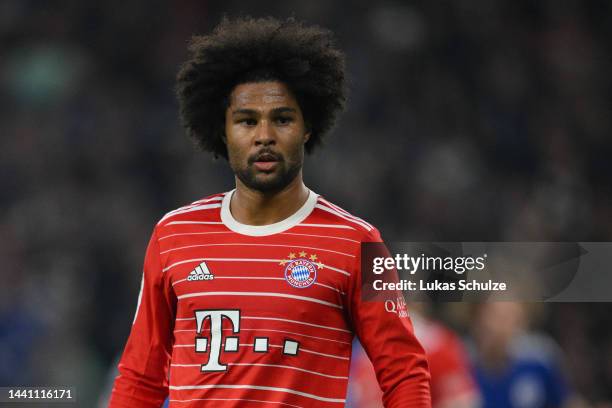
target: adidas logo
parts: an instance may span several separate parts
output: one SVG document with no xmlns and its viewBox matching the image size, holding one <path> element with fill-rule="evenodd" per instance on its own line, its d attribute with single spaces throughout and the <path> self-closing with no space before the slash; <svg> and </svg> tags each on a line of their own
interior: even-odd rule
<svg viewBox="0 0 612 408">
<path fill-rule="evenodd" d="M 203 262 L 192 271 L 191 271 L 187 278 L 188 281 L 196 281 L 213 280 L 214 276 L 209 270 L 205 262 Z"/>
</svg>

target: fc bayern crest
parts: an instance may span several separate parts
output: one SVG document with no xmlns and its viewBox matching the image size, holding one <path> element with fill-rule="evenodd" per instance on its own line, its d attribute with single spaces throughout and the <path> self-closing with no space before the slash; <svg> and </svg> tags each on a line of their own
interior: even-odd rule
<svg viewBox="0 0 612 408">
<path fill-rule="evenodd" d="M 285 280 L 292 286 L 298 288 L 305 288 L 310 286 L 316 281 L 316 267 L 312 262 L 306 259 L 295 259 L 287 264 L 285 268 Z"/>
<path fill-rule="evenodd" d="M 304 252 L 300 252 L 297 258 L 295 253 L 290 253 L 288 259 L 280 261 L 280 265 L 285 265 L 284 276 L 285 274 L 285 280 L 292 286 L 298 288 L 306 288 L 312 285 L 316 281 L 317 273 L 317 269 L 321 269 L 324 265 L 320 262 L 317 262 L 317 255 L 313 254 L 309 256 Z"/>
</svg>

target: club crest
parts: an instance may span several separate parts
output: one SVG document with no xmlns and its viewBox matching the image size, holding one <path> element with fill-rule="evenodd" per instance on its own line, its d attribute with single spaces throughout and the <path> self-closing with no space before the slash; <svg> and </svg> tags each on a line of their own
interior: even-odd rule
<svg viewBox="0 0 612 408">
<path fill-rule="evenodd" d="M 289 259 L 281 261 L 281 265 L 285 265 L 284 273 L 285 279 L 289 285 L 298 288 L 306 288 L 312 285 L 316 281 L 317 273 L 317 269 L 323 268 L 323 264 L 317 261 L 317 255 L 313 254 L 309 256 L 304 252 L 300 252 L 299 257 L 292 253 L 289 254 Z"/>
</svg>

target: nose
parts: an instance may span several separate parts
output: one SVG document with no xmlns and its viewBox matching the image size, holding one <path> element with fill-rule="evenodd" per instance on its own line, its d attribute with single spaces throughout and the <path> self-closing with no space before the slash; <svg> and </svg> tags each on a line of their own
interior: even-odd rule
<svg viewBox="0 0 612 408">
<path fill-rule="evenodd" d="M 266 146 L 275 144 L 276 140 L 276 137 L 274 129 L 270 121 L 266 120 L 262 120 L 259 124 L 256 132 L 255 143 L 256 146 L 262 146 L 260 145 Z"/>
</svg>

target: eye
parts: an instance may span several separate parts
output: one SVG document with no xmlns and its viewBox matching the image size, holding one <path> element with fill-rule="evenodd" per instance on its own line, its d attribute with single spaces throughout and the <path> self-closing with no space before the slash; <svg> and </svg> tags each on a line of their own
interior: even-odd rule
<svg viewBox="0 0 612 408">
<path fill-rule="evenodd" d="M 280 116 L 276 118 L 276 122 L 281 125 L 285 125 L 291 123 L 293 120 L 293 118 L 289 116 Z"/>
<path fill-rule="evenodd" d="M 257 125 L 257 121 L 255 119 L 251 118 L 243 118 L 238 120 L 238 123 L 243 124 L 247 126 L 253 126 Z"/>
</svg>

